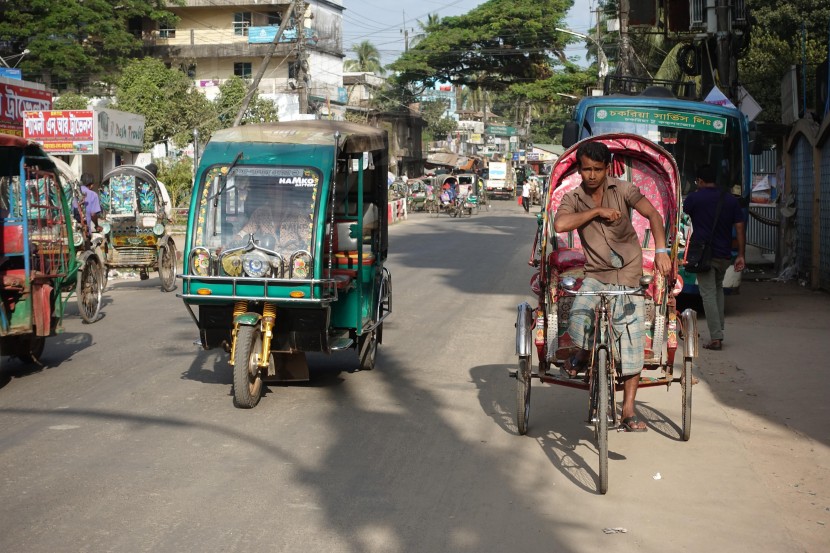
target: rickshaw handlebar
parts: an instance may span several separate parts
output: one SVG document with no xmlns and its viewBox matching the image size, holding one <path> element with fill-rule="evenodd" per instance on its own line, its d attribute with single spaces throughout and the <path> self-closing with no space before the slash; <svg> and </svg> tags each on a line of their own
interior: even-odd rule
<svg viewBox="0 0 830 553">
<path fill-rule="evenodd" d="M 566 294 L 574 296 L 606 296 L 604 297 L 615 296 L 640 295 L 645 295 L 646 288 L 642 287 L 642 286 L 632 290 L 615 290 L 593 291 L 576 291 L 563 289 Z"/>
</svg>

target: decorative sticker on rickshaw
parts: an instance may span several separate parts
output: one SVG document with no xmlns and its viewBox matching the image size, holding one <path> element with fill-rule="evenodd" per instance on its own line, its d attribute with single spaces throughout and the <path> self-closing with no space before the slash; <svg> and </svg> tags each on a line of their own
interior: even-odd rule
<svg viewBox="0 0 830 553">
<path fill-rule="evenodd" d="M 154 188 L 152 187 L 150 183 L 142 181 L 138 188 L 138 192 L 139 210 L 143 213 L 155 213 L 156 209 L 156 196 Z"/>
<path fill-rule="evenodd" d="M 688 129 L 719 134 L 726 134 L 727 124 L 727 118 L 671 110 L 636 108 L 617 108 L 603 107 L 596 110 L 594 120 L 604 122 L 617 122 L 652 125 Z"/>
<path fill-rule="evenodd" d="M 134 177 L 129 175 L 112 176 L 109 181 L 107 203 L 109 206 L 109 212 L 114 215 L 125 214 L 132 214 L 135 209 L 135 194 Z"/>
</svg>

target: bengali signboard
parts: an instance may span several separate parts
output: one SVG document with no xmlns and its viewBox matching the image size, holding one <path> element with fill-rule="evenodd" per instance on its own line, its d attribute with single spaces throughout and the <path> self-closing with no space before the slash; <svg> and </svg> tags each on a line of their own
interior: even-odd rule
<svg viewBox="0 0 830 553">
<path fill-rule="evenodd" d="M 47 153 L 69 155 L 76 154 L 97 154 L 94 131 L 95 123 L 94 111 L 90 110 L 66 110 L 60 111 L 52 110 L 50 111 L 28 111 L 24 112 L 23 135 L 26 139 L 40 143 Z"/>
<path fill-rule="evenodd" d="M 15 85 L 0 83 L 0 133 L 10 134 L 23 137 L 23 113 L 30 110 L 47 110 L 51 108 L 52 102 L 51 92 L 22 85 Z"/>
<path fill-rule="evenodd" d="M 516 128 L 512 126 L 500 125 L 488 125 L 486 128 L 486 133 L 490 135 L 499 136 L 512 136 L 517 134 Z"/>
<path fill-rule="evenodd" d="M 619 122 L 688 129 L 719 134 L 726 134 L 727 118 L 722 117 L 670 110 L 639 108 L 603 108 L 596 109 L 595 120 L 605 122 Z"/>
</svg>

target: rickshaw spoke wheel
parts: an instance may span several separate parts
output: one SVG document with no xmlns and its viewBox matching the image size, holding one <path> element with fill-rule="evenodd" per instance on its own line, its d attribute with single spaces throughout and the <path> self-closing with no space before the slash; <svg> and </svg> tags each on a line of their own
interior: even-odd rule
<svg viewBox="0 0 830 553">
<path fill-rule="evenodd" d="M 260 369 L 257 363 L 258 357 L 262 346 L 260 333 L 258 328 L 250 326 L 240 326 L 236 338 L 236 344 L 235 361 L 233 374 L 234 378 L 233 390 L 234 406 L 241 408 L 253 408 L 258 404 L 262 391 L 262 381 Z"/>
<path fill-rule="evenodd" d="M 98 319 L 101 303 L 103 288 L 103 282 L 101 266 L 96 257 L 90 257 L 85 260 L 84 266 L 77 278 L 77 287 L 76 292 L 78 303 L 79 311 L 82 318 L 86 323 L 93 323 Z"/>
<path fill-rule="evenodd" d="M 176 252 L 175 247 L 170 241 L 159 249 L 159 274 L 161 282 L 161 287 L 162 291 L 167 292 L 173 291 L 176 287 L 175 276 L 176 278 Z"/>
<path fill-rule="evenodd" d="M 692 370 L 693 366 L 692 358 L 684 358 L 683 370 L 681 378 L 682 402 L 682 438 L 684 442 L 690 439 L 692 419 L 692 400 L 693 378 Z"/>
<path fill-rule="evenodd" d="M 526 435 L 529 421 L 530 407 L 531 385 L 531 360 L 527 357 L 520 357 L 517 375 L 517 426 L 519 435 Z"/>
<path fill-rule="evenodd" d="M 608 489 L 608 419 L 610 411 L 608 352 L 601 348 L 597 353 L 597 371 L 595 384 L 598 388 L 595 429 L 596 433 L 599 456 L 598 482 L 599 492 L 604 495 Z"/>
</svg>

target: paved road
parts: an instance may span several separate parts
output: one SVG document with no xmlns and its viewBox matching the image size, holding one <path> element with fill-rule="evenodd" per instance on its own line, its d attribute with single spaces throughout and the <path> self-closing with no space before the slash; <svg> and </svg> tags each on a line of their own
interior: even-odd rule
<svg viewBox="0 0 830 553">
<path fill-rule="evenodd" d="M 774 346 L 769 334 L 781 333 L 765 305 L 787 312 L 793 298 L 776 296 L 781 288 L 801 298 L 802 289 L 762 283 L 748 286 L 731 315 L 733 328 L 723 352 L 706 352 L 701 361 L 701 384 L 695 387 L 693 432 L 690 443 L 679 441 L 680 388 L 642 390 L 641 409 L 651 428 L 647 434 L 611 434 L 610 492 L 602 497 L 596 491 L 597 454 L 584 419 L 584 391 L 534 385 L 529 436 L 519 437 L 515 428 L 515 382 L 506 376 L 514 364 L 514 324 L 517 303 L 529 299 L 527 258 L 536 221 L 513 202 L 497 202 L 491 212 L 460 220 L 415 215 L 390 231 L 394 303 L 374 372 L 355 372 L 357 360 L 348 355 L 311 358 L 314 380 L 307 385 L 273 386 L 254 411 L 233 409 L 230 395 L 232 376 L 224 353 L 196 348 L 196 330 L 179 299 L 159 291 L 157 281 L 115 280 L 107 293 L 103 320 L 90 326 L 69 315 L 65 334 L 47 341 L 46 367 L 28 373 L 4 359 L 0 397 L 0 551 L 114 551 L 541 552 L 624 551 L 818 551 L 829 542 L 827 380 L 817 371 L 821 365 L 783 367 L 791 374 L 810 370 L 814 406 L 800 406 L 793 417 L 822 417 L 823 424 L 795 424 L 782 418 L 789 401 L 799 401 L 798 386 L 788 384 L 772 405 L 761 400 L 780 389 L 773 352 L 795 346 L 788 340 Z M 806 303 L 826 311 L 800 324 L 800 335 L 826 341 L 828 297 L 818 294 Z M 758 347 L 746 346 L 755 327 L 760 328 Z M 603 528 L 625 528 L 627 533 L 605 534 Z"/>
</svg>

